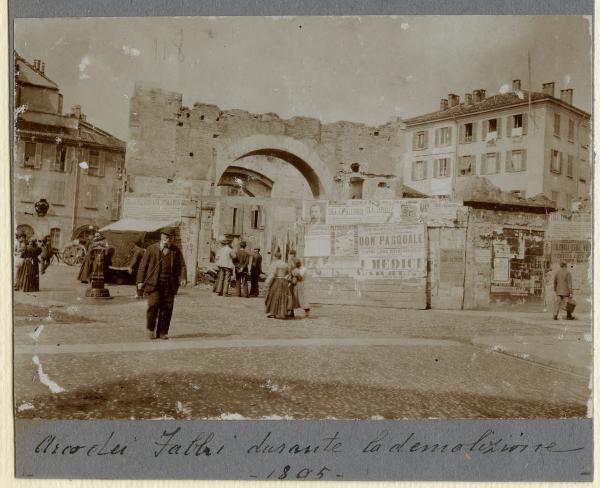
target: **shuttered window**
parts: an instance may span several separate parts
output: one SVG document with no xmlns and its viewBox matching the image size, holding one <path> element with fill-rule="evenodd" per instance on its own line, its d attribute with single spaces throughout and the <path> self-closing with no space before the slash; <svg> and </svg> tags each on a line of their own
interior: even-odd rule
<svg viewBox="0 0 600 488">
<path fill-rule="evenodd" d="M 52 144 L 44 143 L 39 145 L 41 145 L 41 163 L 43 167 L 49 168 L 53 167 L 55 163 L 56 159 L 56 145 Z"/>
<path fill-rule="evenodd" d="M 65 146 L 56 146 L 56 155 L 52 165 L 52 170 L 59 172 L 67 172 L 67 164 L 68 160 L 67 158 L 68 152 L 68 148 Z"/>
<path fill-rule="evenodd" d="M 50 188 L 50 194 L 49 199 L 51 204 L 58 205 L 64 205 L 65 201 L 65 181 L 52 181 Z"/>
<path fill-rule="evenodd" d="M 500 152 L 493 152 L 493 153 L 482 154 L 481 169 L 481 174 L 486 175 L 496 174 L 500 173 Z"/>
<path fill-rule="evenodd" d="M 83 198 L 84 202 L 84 207 L 90 209 L 98 209 L 98 189 L 96 185 L 89 184 L 85 186 Z"/>
<path fill-rule="evenodd" d="M 561 174 L 562 170 L 562 153 L 561 153 L 557 150 L 550 150 L 550 171 L 557 174 Z"/>
<path fill-rule="evenodd" d="M 524 149 L 517 150 L 507 151 L 506 164 L 506 172 L 518 172 L 526 170 L 526 150 Z"/>
<path fill-rule="evenodd" d="M 37 144 L 34 142 L 26 142 L 25 144 L 24 153 L 23 166 L 33 168 L 40 166 L 36 166 Z"/>
<path fill-rule="evenodd" d="M 88 169 L 87 174 L 93 176 L 104 177 L 104 153 L 98 150 L 90 149 L 89 152 L 88 165 Z"/>
<path fill-rule="evenodd" d="M 420 131 L 413 133 L 413 150 L 417 150 L 426 149 L 428 141 L 427 140 L 427 131 Z"/>
<path fill-rule="evenodd" d="M 566 175 L 569 179 L 574 177 L 574 173 L 573 156 L 568 154 L 567 158 Z"/>
<path fill-rule="evenodd" d="M 554 115 L 554 122 L 553 126 L 554 130 L 554 136 L 559 137 L 560 137 L 560 114 L 556 113 Z"/>
<path fill-rule="evenodd" d="M 413 162 L 412 173 L 412 180 L 415 181 L 424 180 L 426 177 L 426 161 L 415 161 Z"/>
<path fill-rule="evenodd" d="M 439 178 L 444 178 L 450 176 L 450 160 L 451 159 L 447 158 L 434 159 L 434 177 Z"/>
<path fill-rule="evenodd" d="M 466 156 L 461 156 L 459 160 L 458 171 L 458 176 L 470 176 L 474 174 L 475 160 L 475 156 L 468 155 Z"/>
<path fill-rule="evenodd" d="M 575 138 L 575 122 L 571 119 L 569 119 L 568 124 L 568 141 L 573 142 Z"/>
<path fill-rule="evenodd" d="M 30 174 L 26 177 L 22 177 L 18 178 L 17 189 L 17 199 L 23 202 L 34 202 L 34 179 Z"/>
</svg>

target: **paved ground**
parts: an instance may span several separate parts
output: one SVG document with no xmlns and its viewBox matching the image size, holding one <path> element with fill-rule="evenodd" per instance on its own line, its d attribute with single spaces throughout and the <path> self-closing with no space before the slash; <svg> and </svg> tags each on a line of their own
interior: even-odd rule
<svg viewBox="0 0 600 488">
<path fill-rule="evenodd" d="M 588 316 L 573 322 L 552 320 L 548 315 L 525 313 L 419 311 L 361 307 L 315 306 L 311 317 L 285 321 L 265 318 L 262 299 L 216 298 L 205 285 L 181 290 L 177 298 L 169 341 L 147 340 L 144 325 L 145 301 L 135 300 L 133 286 L 110 287 L 113 300 L 84 299 L 85 286 L 76 282 L 77 269 L 55 265 L 42 277 L 40 293 L 15 294 L 15 407 L 20 418 L 238 418 L 286 417 L 301 418 L 516 418 L 585 416 L 590 392 L 591 322 Z"/>
</svg>

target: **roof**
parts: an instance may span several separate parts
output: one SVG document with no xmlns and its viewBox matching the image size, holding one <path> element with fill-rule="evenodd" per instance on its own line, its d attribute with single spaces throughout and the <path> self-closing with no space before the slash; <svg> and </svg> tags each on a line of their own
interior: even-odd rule
<svg viewBox="0 0 600 488">
<path fill-rule="evenodd" d="M 529 102 L 529 95 L 531 95 L 531 102 L 550 101 L 561 105 L 586 117 L 590 117 L 590 114 L 559 99 L 544 93 L 523 91 L 512 92 L 490 96 L 481 101 L 468 104 L 464 102 L 444 110 L 440 110 L 404 120 L 405 125 L 415 125 L 428 122 L 450 118 L 466 116 L 481 112 L 492 111 L 517 105 L 527 105 Z"/>
<path fill-rule="evenodd" d="M 29 111 L 25 111 L 18 116 L 16 123 L 16 129 L 21 134 L 28 134 L 43 137 L 59 137 L 65 141 L 80 142 L 90 145 L 98 145 L 111 148 L 119 149 L 124 151 L 126 147 L 126 143 L 104 131 L 86 122 L 70 116 Z"/>
<path fill-rule="evenodd" d="M 487 178 L 478 176 L 469 176 L 457 178 L 456 187 L 456 196 L 462 199 L 465 204 L 469 202 L 522 207 L 556 209 L 556 203 L 545 196 L 541 194 L 530 198 L 523 198 L 513 193 L 504 191 L 495 185 Z"/>
<path fill-rule="evenodd" d="M 15 60 L 18 64 L 18 68 L 16 71 L 16 82 L 30 84 L 56 90 L 58 90 L 58 85 L 44 74 L 41 73 L 37 70 L 27 61 L 15 52 Z"/>
<path fill-rule="evenodd" d="M 126 231 L 149 232 L 154 232 L 166 227 L 171 227 L 179 225 L 179 220 L 145 220 L 133 218 L 125 218 L 112 223 L 99 230 L 102 231 Z"/>
</svg>

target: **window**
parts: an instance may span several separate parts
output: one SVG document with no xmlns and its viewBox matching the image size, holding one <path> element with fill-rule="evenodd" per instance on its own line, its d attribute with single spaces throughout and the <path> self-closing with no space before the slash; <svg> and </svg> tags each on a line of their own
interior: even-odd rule
<svg viewBox="0 0 600 488">
<path fill-rule="evenodd" d="M 435 134 L 436 141 L 435 142 L 436 146 L 440 147 L 441 146 L 447 146 L 451 144 L 451 127 L 445 127 L 436 129 Z"/>
<path fill-rule="evenodd" d="M 237 208 L 233 208 L 232 219 L 232 234 L 236 234 L 237 215 Z"/>
<path fill-rule="evenodd" d="M 53 144 L 41 144 L 41 163 L 44 165 L 53 166 L 56 159 L 56 146 Z"/>
<path fill-rule="evenodd" d="M 442 158 L 434 160 L 434 177 L 438 178 L 442 178 L 450 176 L 450 158 Z"/>
<path fill-rule="evenodd" d="M 60 244 L 61 230 L 58 228 L 51 228 L 50 231 L 50 242 L 52 247 L 58 249 L 60 249 Z"/>
<path fill-rule="evenodd" d="M 568 154 L 567 159 L 566 175 L 568 178 L 572 178 L 574 177 L 573 166 L 573 156 Z"/>
<path fill-rule="evenodd" d="M 67 147 L 63 146 L 58 146 L 56 152 L 56 156 L 52 168 L 53 171 L 66 172 L 67 166 L 66 167 L 67 159 Z"/>
<path fill-rule="evenodd" d="M 562 153 L 561 153 L 557 150 L 551 150 L 551 158 L 550 171 L 557 174 L 561 174 L 562 168 Z"/>
<path fill-rule="evenodd" d="M 464 125 L 464 142 L 472 142 L 473 140 L 473 125 L 472 123 L 468 123 Z"/>
<path fill-rule="evenodd" d="M 482 135 L 483 139 L 489 144 L 493 144 L 496 139 L 500 138 L 500 126 L 499 119 L 493 118 L 495 119 L 490 119 L 486 121 L 482 124 Z"/>
<path fill-rule="evenodd" d="M 555 113 L 554 116 L 554 136 L 559 137 L 560 137 L 560 114 Z"/>
<path fill-rule="evenodd" d="M 25 142 L 24 160 L 23 162 L 25 167 L 32 167 L 30 168 L 38 167 L 36 164 L 36 154 L 37 144 L 33 142 Z"/>
<path fill-rule="evenodd" d="M 413 150 L 418 150 L 427 148 L 427 131 L 418 131 L 420 132 L 415 132 L 413 135 Z"/>
<path fill-rule="evenodd" d="M 426 177 L 426 161 L 414 161 L 413 163 L 412 174 L 412 179 L 413 181 L 424 180 Z"/>
<path fill-rule="evenodd" d="M 459 160 L 458 173 L 459 176 L 469 176 L 474 174 L 475 156 L 470 155 L 466 156 L 461 156 Z"/>
<path fill-rule="evenodd" d="M 65 193 L 65 181 L 52 181 L 50 188 L 50 197 L 49 199 L 51 204 L 58 205 L 64 205 Z"/>
<path fill-rule="evenodd" d="M 34 202 L 34 197 L 33 193 L 34 181 L 32 176 L 28 175 L 29 176 L 23 177 L 18 179 L 18 183 L 17 187 L 18 191 L 18 197 L 21 202 Z"/>
<path fill-rule="evenodd" d="M 574 142 L 575 138 L 575 122 L 571 119 L 569 119 L 568 126 L 568 139 L 570 142 Z"/>
<path fill-rule="evenodd" d="M 513 137 L 519 137 L 525 135 L 527 131 L 527 118 L 522 114 L 517 114 L 512 116 L 508 117 L 507 122 L 507 126 L 508 134 Z"/>
<path fill-rule="evenodd" d="M 522 149 L 520 150 L 516 150 L 508 151 L 506 163 L 506 172 L 516 172 L 525 170 L 525 156 L 526 150 Z"/>
<path fill-rule="evenodd" d="M 363 193 L 363 188 L 364 180 L 361 178 L 350 178 L 350 199 L 362 199 Z"/>
<path fill-rule="evenodd" d="M 251 213 L 251 229 L 258 229 L 260 220 L 259 209 L 253 209 Z"/>
<path fill-rule="evenodd" d="M 98 209 L 98 190 L 97 186 L 87 184 L 83 195 L 84 201 L 84 207 L 90 209 Z"/>
<path fill-rule="evenodd" d="M 88 174 L 94 176 L 102 176 L 101 171 L 101 167 L 100 154 L 98 150 L 89 150 L 88 167 Z"/>
<path fill-rule="evenodd" d="M 558 201 L 558 197 L 559 195 L 557 191 L 551 191 L 551 200 L 555 202 L 556 204 Z"/>
<path fill-rule="evenodd" d="M 482 156 L 481 167 L 481 174 L 485 175 L 496 174 L 500 172 L 500 153 L 487 153 Z"/>
</svg>

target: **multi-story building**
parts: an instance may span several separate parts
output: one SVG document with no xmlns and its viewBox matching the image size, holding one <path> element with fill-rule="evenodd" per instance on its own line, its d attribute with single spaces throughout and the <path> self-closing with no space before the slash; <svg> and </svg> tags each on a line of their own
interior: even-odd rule
<svg viewBox="0 0 600 488">
<path fill-rule="evenodd" d="M 570 209 L 574 201 L 586 199 L 590 195 L 591 175 L 590 152 L 590 114 L 572 105 L 573 89 L 562 89 L 559 98 L 554 97 L 555 83 L 544 83 L 542 92 L 522 91 L 520 80 L 513 80 L 512 91 L 488 97 L 482 89 L 467 94 L 461 103 L 459 95 L 451 94 L 442 100 L 438 111 L 405 120 L 408 148 L 404 162 L 403 178 L 406 184 L 429 195 L 454 195 L 458 180 L 471 176 L 483 176 L 501 189 L 527 198 L 542 194 L 555 202 L 559 208 Z"/>
<path fill-rule="evenodd" d="M 39 238 L 50 234 L 54 246 L 60 248 L 91 225 L 99 227 L 119 219 L 122 199 L 123 174 L 125 155 L 125 143 L 87 121 L 79 106 L 74 107 L 69 115 L 62 114 L 62 96 L 56 83 L 45 74 L 45 63 L 35 59 L 32 65 L 15 53 L 15 113 L 14 178 L 14 217 L 17 230 Z M 44 200 L 49 204 L 46 214 L 36 212 L 35 204 Z"/>
</svg>

